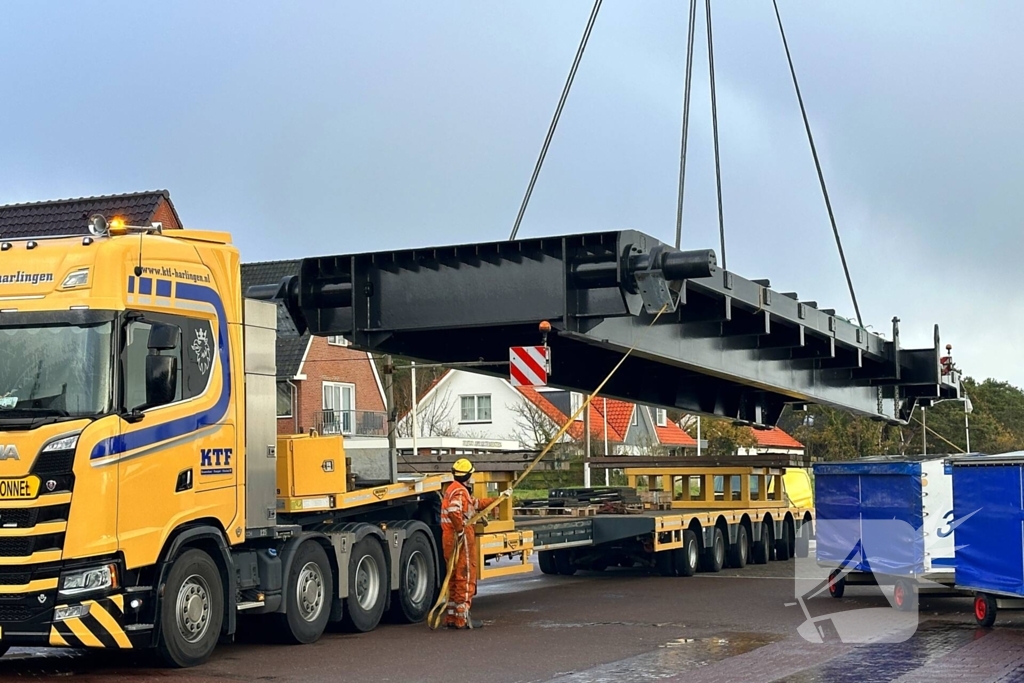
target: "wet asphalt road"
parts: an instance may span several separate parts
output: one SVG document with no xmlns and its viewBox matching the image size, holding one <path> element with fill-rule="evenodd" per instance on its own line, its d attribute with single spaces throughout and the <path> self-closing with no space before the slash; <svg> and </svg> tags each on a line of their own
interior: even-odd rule
<svg viewBox="0 0 1024 683">
<path fill-rule="evenodd" d="M 240 681 L 426 681 L 507 683 L 553 681 L 564 683 L 683 681 L 688 683 L 774 680 L 804 683 L 961 680 L 1024 682 L 1024 613 L 1001 613 L 995 630 L 978 630 L 974 625 L 969 598 L 923 598 L 918 633 L 908 642 L 869 645 L 809 644 L 796 632 L 806 615 L 793 603 L 792 561 L 687 578 L 662 578 L 627 569 L 567 577 L 549 577 L 538 574 L 483 583 L 473 611 L 486 627 L 474 632 L 431 632 L 424 626 L 383 625 L 371 634 L 330 633 L 313 646 L 292 647 L 245 642 L 219 647 L 210 663 L 188 671 L 160 669 L 144 657 L 115 653 L 14 650 L 0 661 L 0 681 L 74 676 L 75 682 L 154 681 L 185 683 Z M 823 597 L 808 602 L 812 617 L 842 608 L 888 607 L 877 587 L 850 588 L 842 602 Z"/>
</svg>

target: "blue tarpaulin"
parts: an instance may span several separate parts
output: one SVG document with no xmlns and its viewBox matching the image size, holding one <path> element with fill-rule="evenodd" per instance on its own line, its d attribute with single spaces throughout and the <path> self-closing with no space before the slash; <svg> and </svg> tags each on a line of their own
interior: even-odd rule
<svg viewBox="0 0 1024 683">
<path fill-rule="evenodd" d="M 922 574 L 925 570 L 921 464 L 914 462 L 876 462 L 857 461 L 846 463 L 822 463 L 814 466 L 816 519 L 817 559 L 820 563 L 840 566 L 853 555 L 854 569 L 858 571 L 899 575 Z"/>
<path fill-rule="evenodd" d="M 1024 490 L 1022 483 L 1022 463 L 1007 462 L 1001 464 L 969 465 L 954 464 L 952 469 L 954 508 L 954 516 L 959 524 L 956 529 L 956 585 L 970 589 L 1024 596 Z"/>
</svg>

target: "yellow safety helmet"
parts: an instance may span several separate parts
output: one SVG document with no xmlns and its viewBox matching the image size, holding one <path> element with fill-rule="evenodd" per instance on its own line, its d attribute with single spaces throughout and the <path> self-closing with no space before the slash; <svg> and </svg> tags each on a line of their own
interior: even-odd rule
<svg viewBox="0 0 1024 683">
<path fill-rule="evenodd" d="M 452 465 L 452 473 L 456 476 L 467 476 L 472 474 L 476 471 L 470 460 L 464 458 L 460 458 Z"/>
</svg>

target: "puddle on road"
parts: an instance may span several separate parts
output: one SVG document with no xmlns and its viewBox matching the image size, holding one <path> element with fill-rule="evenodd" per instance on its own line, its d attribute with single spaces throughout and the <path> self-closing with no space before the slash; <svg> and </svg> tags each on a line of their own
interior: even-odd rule
<svg viewBox="0 0 1024 683">
<path fill-rule="evenodd" d="M 681 638 L 668 641 L 659 646 L 657 650 L 590 669 L 560 676 L 553 679 L 548 683 L 640 683 L 670 678 L 695 667 L 701 667 L 739 655 L 784 639 L 783 635 L 760 633 L 734 633 L 730 632 L 707 638 Z M 679 624 L 629 624 L 647 626 L 682 626 Z"/>
</svg>

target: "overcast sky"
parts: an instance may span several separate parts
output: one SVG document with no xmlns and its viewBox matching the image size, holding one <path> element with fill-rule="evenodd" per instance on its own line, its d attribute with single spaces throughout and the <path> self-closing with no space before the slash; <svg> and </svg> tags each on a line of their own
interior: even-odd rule
<svg viewBox="0 0 1024 683">
<path fill-rule="evenodd" d="M 489 3 L 433 2 L 7 3 L 0 26 L 0 201 L 5 203 L 166 188 L 187 226 L 231 231 L 246 261 L 507 238 L 590 8 L 590 1 Z M 967 373 L 1024 384 L 1024 290 L 1017 280 L 1024 244 L 1024 41 L 1024 2 L 829 2 L 781 0 L 781 9 L 866 324 L 888 333 L 892 316 L 901 317 L 904 346 L 929 344 L 935 323 Z M 687 2 L 606 0 L 521 231 L 522 237 L 635 227 L 671 243 L 674 234 Z M 852 316 L 852 309 L 811 160 L 770 2 L 715 2 L 714 27 L 728 262 L 731 270 Z M 705 44 L 701 39 L 695 69 L 683 247 L 719 247 Z"/>
</svg>

